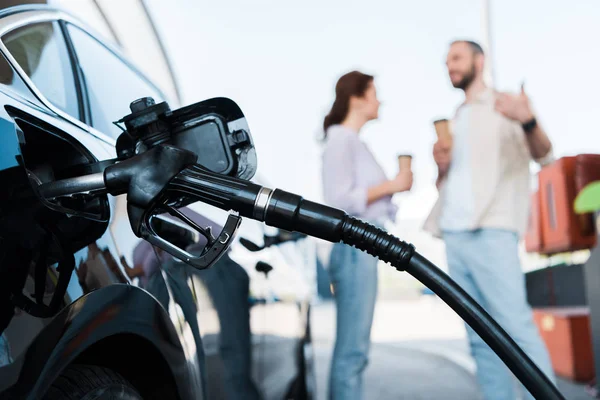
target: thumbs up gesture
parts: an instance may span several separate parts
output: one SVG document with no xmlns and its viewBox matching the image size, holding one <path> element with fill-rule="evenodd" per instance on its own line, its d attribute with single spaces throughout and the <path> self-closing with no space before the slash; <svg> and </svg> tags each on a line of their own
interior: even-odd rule
<svg viewBox="0 0 600 400">
<path fill-rule="evenodd" d="M 531 120 L 534 116 L 531 108 L 529 99 L 524 89 L 524 85 L 521 85 L 521 90 L 519 94 L 500 93 L 497 98 L 495 104 L 495 110 L 508 118 L 519 122 L 523 124 Z"/>
</svg>

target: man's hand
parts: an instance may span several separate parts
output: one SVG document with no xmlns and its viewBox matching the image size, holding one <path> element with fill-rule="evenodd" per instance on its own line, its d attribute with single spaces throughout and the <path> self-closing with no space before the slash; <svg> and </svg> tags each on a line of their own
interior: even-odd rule
<svg viewBox="0 0 600 400">
<path fill-rule="evenodd" d="M 496 100 L 495 105 L 495 110 L 508 118 L 519 122 L 523 124 L 531 120 L 534 116 L 533 112 L 532 112 L 529 99 L 524 90 L 524 85 L 521 85 L 521 90 L 520 94 L 516 95 L 505 93 L 501 93 Z"/>
<path fill-rule="evenodd" d="M 451 160 L 451 146 L 450 142 L 443 140 L 442 141 L 438 140 L 434 145 L 433 150 L 433 154 L 434 160 L 438 167 L 439 175 L 442 176 L 446 174 L 449 168 Z"/>
<path fill-rule="evenodd" d="M 517 121 L 522 124 L 530 121 L 534 116 L 530 104 L 529 99 L 524 90 L 524 86 L 521 84 L 521 91 L 519 95 L 504 94 L 500 94 L 495 103 L 495 109 L 506 117 L 513 120 Z M 550 154 L 552 147 L 551 143 L 548 137 L 538 121 L 531 131 L 526 134 L 527 143 L 531 156 L 539 162 L 545 162 L 541 160 Z"/>
</svg>

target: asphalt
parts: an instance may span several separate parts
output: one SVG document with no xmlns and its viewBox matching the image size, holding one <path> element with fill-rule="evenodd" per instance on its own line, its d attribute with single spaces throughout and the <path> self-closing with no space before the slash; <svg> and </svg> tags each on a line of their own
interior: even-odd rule
<svg viewBox="0 0 600 400">
<path fill-rule="evenodd" d="M 437 299 L 422 298 L 407 300 L 379 301 L 377 306 L 372 334 L 373 341 L 370 356 L 370 361 L 364 376 L 364 399 L 380 399 L 427 400 L 431 399 L 458 400 L 482 400 L 475 377 L 475 365 L 468 352 L 463 324 L 448 308 Z M 313 336 L 316 366 L 318 400 L 326 400 L 328 392 L 327 387 L 335 327 L 335 308 L 332 302 L 324 302 L 313 308 Z M 593 398 L 585 392 L 585 385 L 559 379 L 559 389 L 568 400 L 589 400 Z"/>
<path fill-rule="evenodd" d="M 466 400 L 481 400 L 474 376 L 464 369 L 453 362 L 443 357 L 416 350 L 399 348 L 387 345 L 375 344 L 371 351 L 371 361 L 364 375 L 364 399 L 392 399 L 415 400 L 427 399 Z M 326 345 L 317 345 L 315 349 L 315 357 L 317 364 L 317 381 L 318 399 L 327 399 L 328 369 L 331 357 L 331 348 Z"/>
</svg>

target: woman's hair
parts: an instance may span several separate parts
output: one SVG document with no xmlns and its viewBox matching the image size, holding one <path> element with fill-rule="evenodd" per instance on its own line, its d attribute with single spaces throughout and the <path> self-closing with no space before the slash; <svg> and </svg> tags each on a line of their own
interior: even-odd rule
<svg viewBox="0 0 600 400">
<path fill-rule="evenodd" d="M 335 100 L 329 114 L 325 117 L 323 125 L 325 135 L 329 127 L 343 122 L 347 116 L 349 110 L 350 98 L 354 96 L 360 97 L 364 95 L 370 84 L 374 79 L 374 77 L 370 75 L 364 74 L 358 71 L 352 71 L 342 76 L 337 82 L 335 90 L 336 95 Z"/>
</svg>

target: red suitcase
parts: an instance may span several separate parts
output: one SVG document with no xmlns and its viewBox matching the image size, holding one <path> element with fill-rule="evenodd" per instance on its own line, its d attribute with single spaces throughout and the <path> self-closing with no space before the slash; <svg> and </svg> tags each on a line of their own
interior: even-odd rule
<svg viewBox="0 0 600 400">
<path fill-rule="evenodd" d="M 600 154 L 580 154 L 575 157 L 575 189 L 577 194 L 587 185 L 592 182 L 600 180 Z"/>
<path fill-rule="evenodd" d="M 530 210 L 527 230 L 524 237 L 526 251 L 530 253 L 538 253 L 543 251 L 543 240 L 540 213 L 540 200 L 539 191 L 533 192 L 530 197 Z"/>
<path fill-rule="evenodd" d="M 574 201 L 577 194 L 576 181 L 580 185 L 592 177 L 587 156 L 579 156 L 577 157 L 564 157 L 545 167 L 539 172 L 539 183 L 543 245 L 542 253 L 547 254 L 580 250 L 592 248 L 596 242 L 596 236 L 593 221 L 591 214 L 583 215 L 576 215 L 573 209 Z M 576 171 L 579 178 L 576 179 Z"/>
<path fill-rule="evenodd" d="M 534 319 L 541 335 L 548 349 L 554 371 L 559 376 L 578 382 L 589 382 L 595 375 L 589 307 L 566 307 L 559 308 L 533 309 Z"/>
</svg>

